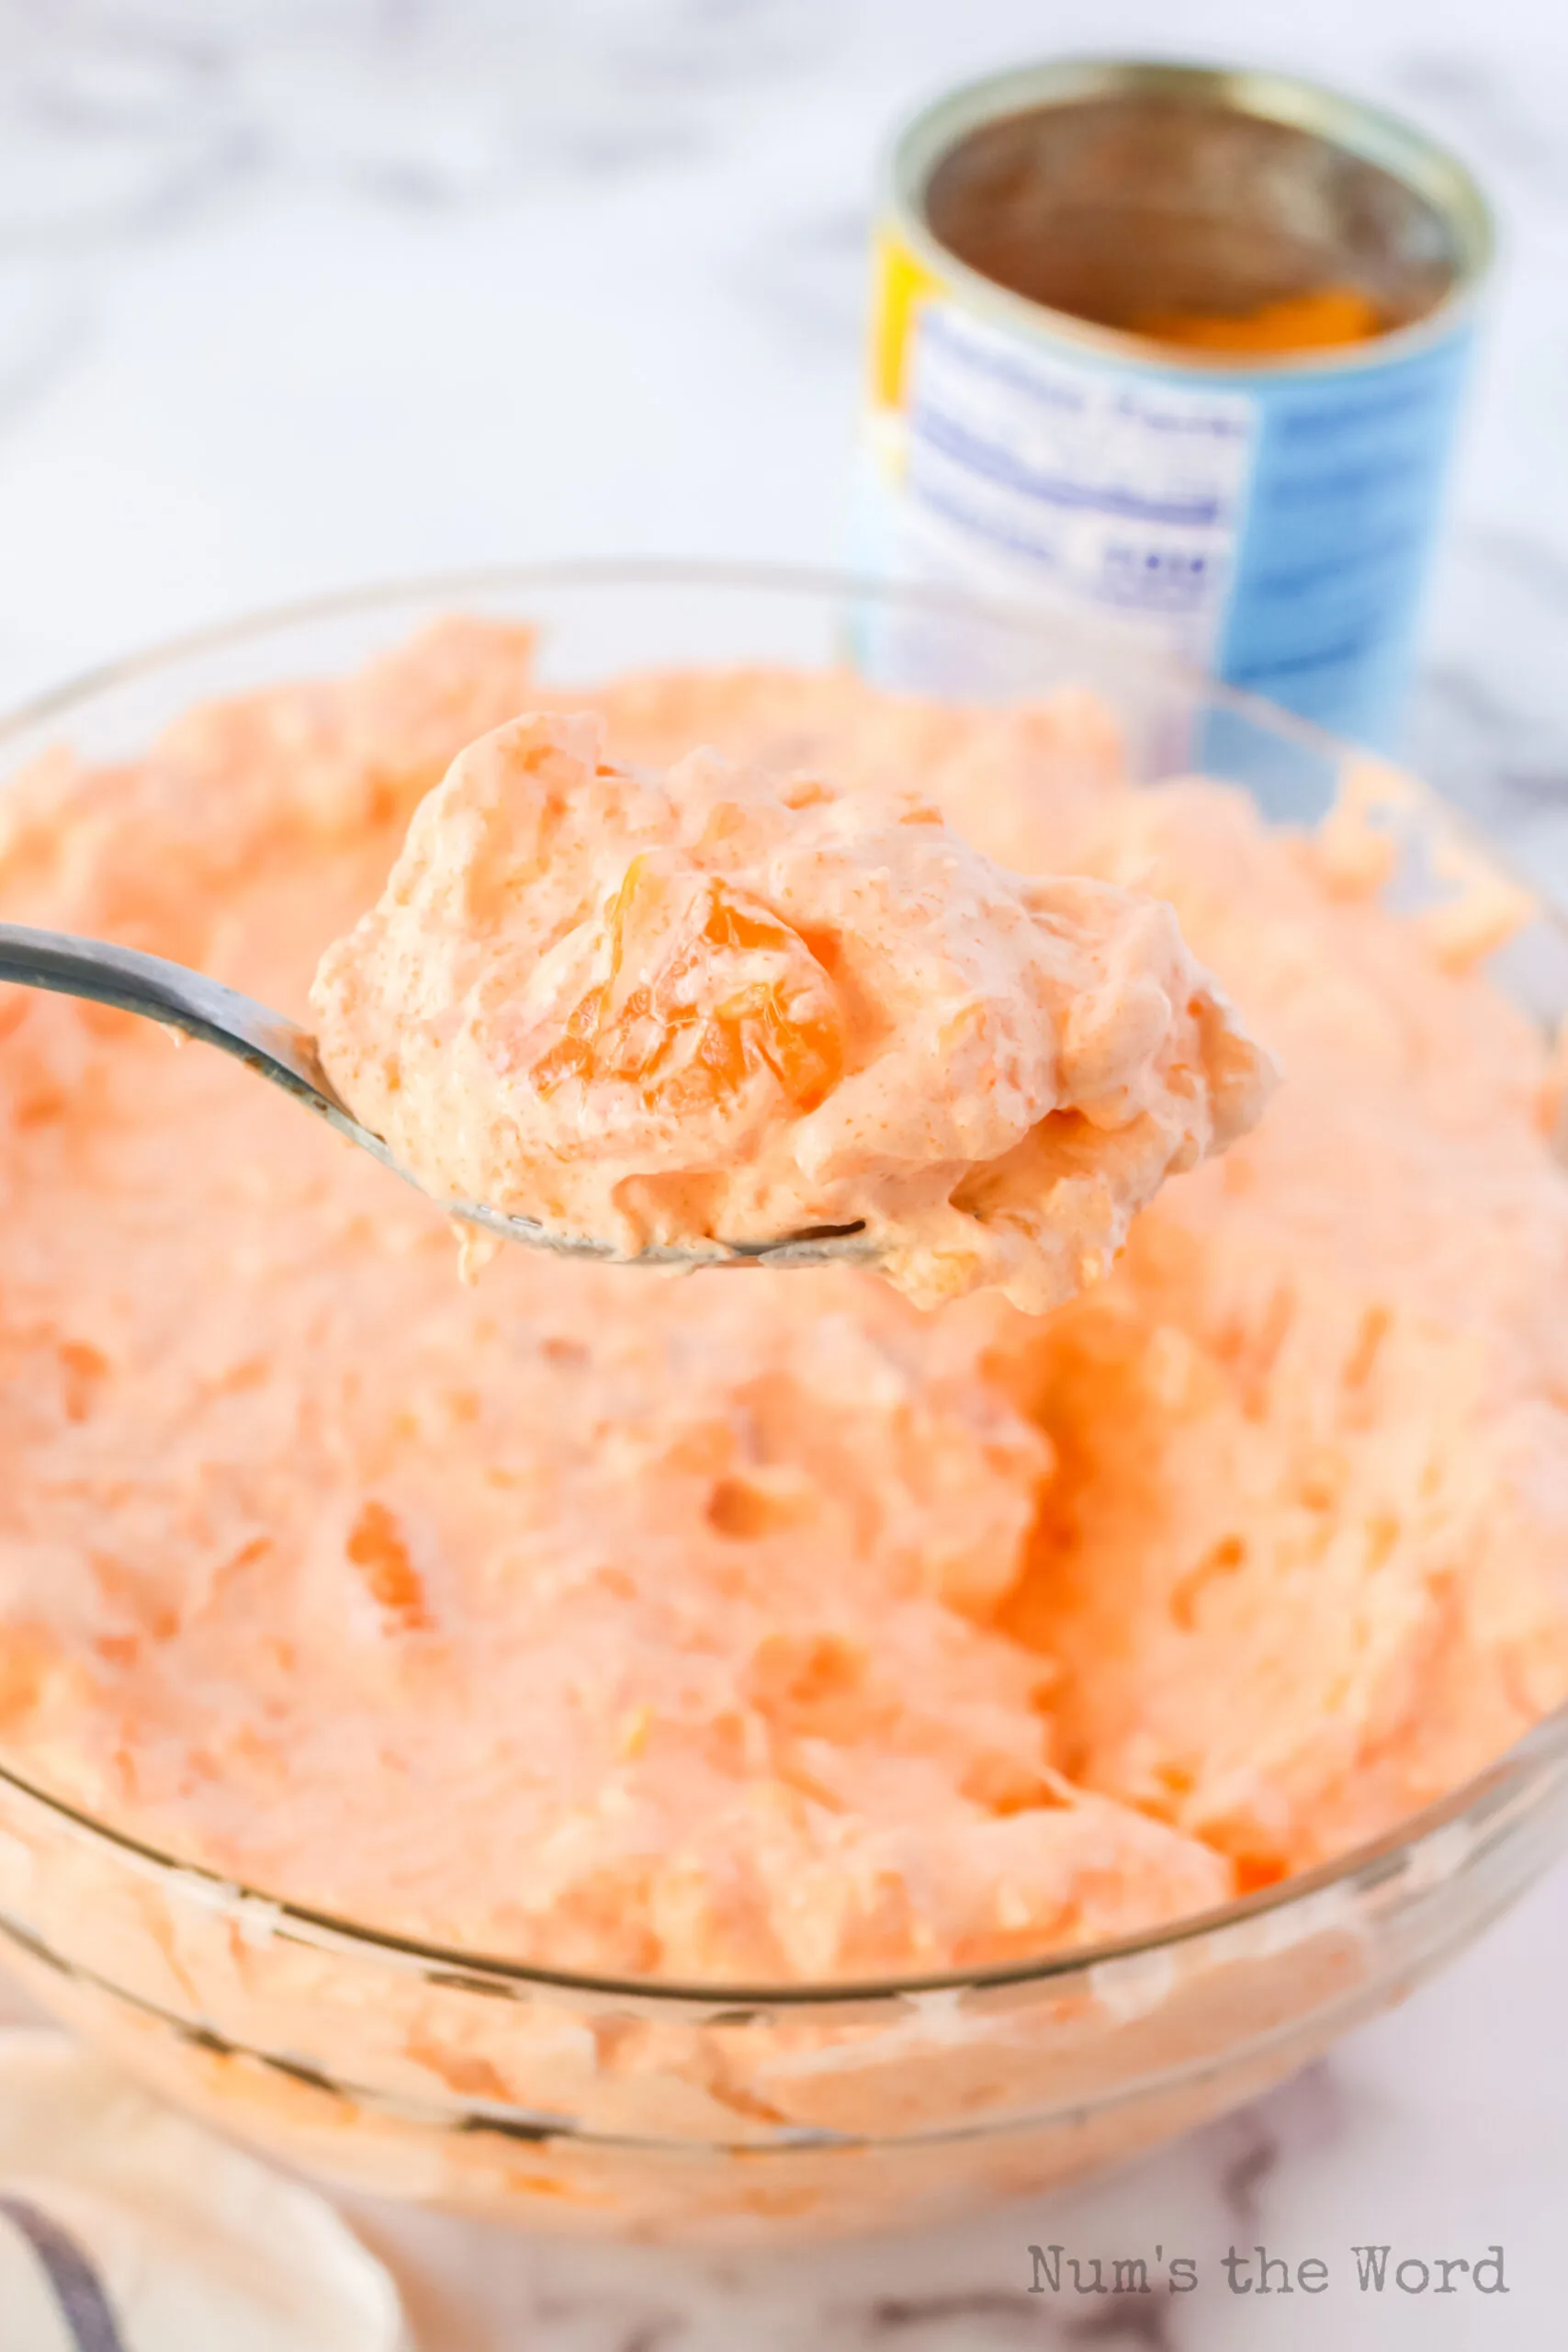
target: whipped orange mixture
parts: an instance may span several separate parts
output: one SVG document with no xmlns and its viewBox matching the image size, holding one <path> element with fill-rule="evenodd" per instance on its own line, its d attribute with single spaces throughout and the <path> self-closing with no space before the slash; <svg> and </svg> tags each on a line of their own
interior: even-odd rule
<svg viewBox="0 0 1568 2352">
<path fill-rule="evenodd" d="M 1185 949 L 1170 907 L 1085 876 L 1024 880 L 970 849 L 919 788 L 842 791 L 810 771 L 774 780 L 699 750 L 658 776 L 607 764 L 602 718 L 521 718 L 468 749 L 420 808 L 379 903 L 324 956 L 312 993 L 323 1065 L 352 1110 L 438 1198 L 474 1202 L 636 1253 L 652 1245 L 772 1242 L 816 1227 L 863 1225 L 888 1277 L 922 1306 L 994 1284 L 1025 1312 L 1047 1312 L 1104 1272 L 1136 1212 L 1163 1182 L 1255 1122 L 1271 1073 Z"/>
<path fill-rule="evenodd" d="M 195 964 L 305 1020 L 317 957 L 384 888 L 414 809 L 463 745 L 523 711 L 603 714 L 607 763 L 665 769 L 705 742 L 790 795 L 803 775 L 856 793 L 918 789 L 976 848 L 1015 868 L 1153 894 L 1284 1067 L 1258 1129 L 1161 1189 L 1106 1279 L 1044 1319 L 984 1293 L 923 1314 L 874 1275 L 842 1270 L 668 1283 L 506 1249 L 477 1290 L 454 1282 L 446 1221 L 415 1193 L 225 1059 L 115 1012 L 15 990 L 0 1005 L 0 1758 L 141 1838 L 265 1889 L 418 1936 L 563 1964 L 756 1981 L 991 1961 L 1147 1928 L 1344 1849 L 1479 1768 L 1568 1690 L 1568 1186 L 1546 1143 L 1547 1052 L 1533 1028 L 1468 961 L 1485 937 L 1386 911 L 1364 831 L 1272 833 L 1238 794 L 1197 780 L 1134 789 L 1107 717 L 1083 696 L 994 713 L 881 696 L 850 677 L 727 670 L 546 689 L 525 632 L 454 622 L 355 680 L 282 690 L 196 713 L 122 767 L 46 760 L 0 796 L 0 907 L 6 917 L 110 936 Z"/>
</svg>

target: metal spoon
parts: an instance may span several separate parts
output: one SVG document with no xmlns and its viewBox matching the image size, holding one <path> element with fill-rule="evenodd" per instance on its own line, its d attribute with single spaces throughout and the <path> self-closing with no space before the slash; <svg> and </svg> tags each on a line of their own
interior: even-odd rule
<svg viewBox="0 0 1568 2352">
<path fill-rule="evenodd" d="M 110 1004 L 218 1047 L 274 1083 L 418 1190 L 417 1181 L 395 1160 L 384 1141 L 355 1119 L 321 1069 L 314 1038 L 270 1009 L 183 965 L 106 942 L 0 922 L 0 980 Z M 658 1245 L 629 1257 L 603 1238 L 558 1233 L 525 1217 L 509 1216 L 479 1202 L 441 1201 L 443 1211 L 530 1248 L 632 1265 L 787 1267 L 840 1261 L 873 1262 L 878 1252 L 861 1225 L 817 1227 L 767 1242 L 712 1243 L 705 1248 Z"/>
</svg>

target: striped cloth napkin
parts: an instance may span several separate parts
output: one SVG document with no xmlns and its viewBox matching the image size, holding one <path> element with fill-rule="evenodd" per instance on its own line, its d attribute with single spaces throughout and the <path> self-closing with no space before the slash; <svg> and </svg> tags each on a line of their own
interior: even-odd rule
<svg viewBox="0 0 1568 2352">
<path fill-rule="evenodd" d="M 281 2176 L 154 2102 L 126 2078 L 51 2030 L 0 2030 L 0 2346 L 4 2352 L 405 2352 L 398 2294 L 389 2276 L 320 2195 Z"/>
</svg>

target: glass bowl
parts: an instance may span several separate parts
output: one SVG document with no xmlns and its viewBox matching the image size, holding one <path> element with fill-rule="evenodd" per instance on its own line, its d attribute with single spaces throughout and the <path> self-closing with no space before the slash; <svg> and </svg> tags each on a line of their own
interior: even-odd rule
<svg viewBox="0 0 1568 2352">
<path fill-rule="evenodd" d="M 1568 1838 L 1568 1713 L 1559 1712 L 1478 1777 L 1373 1845 L 1248 1898 L 1134 1939 L 980 1971 L 896 1982 L 716 1985 L 577 1976 L 413 1942 L 290 1903 L 287 1889 L 243 1888 L 84 1815 L 0 1762 L 0 1955 L 42 2004 L 173 2099 L 281 2157 L 359 2189 L 584 2233 L 742 2240 L 903 2226 L 1000 2195 L 1036 2191 L 1131 2155 L 1265 2090 L 1459 1951 L 1539 1875 Z M 344 671 L 453 608 L 539 622 L 547 674 L 562 681 L 652 662 L 858 661 L 877 676 L 959 697 L 998 699 L 1072 683 L 1092 686 L 1118 712 L 1141 780 L 1197 766 L 1248 787 L 1276 822 L 1310 822 L 1327 808 L 1355 752 L 1268 707 L 1151 660 L 1111 629 L 987 610 L 943 595 L 799 573 L 647 563 L 494 571 L 348 594 L 210 631 L 77 680 L 0 724 L 0 763 L 15 765 L 62 737 L 94 759 L 133 752 L 190 703 L 281 680 Z M 1568 1009 L 1568 934 L 1544 914 L 1497 961 L 1498 975 L 1544 1020 Z M 1405 854 L 1393 888 L 1434 889 L 1455 823 L 1431 797 L 1382 770 Z"/>
</svg>

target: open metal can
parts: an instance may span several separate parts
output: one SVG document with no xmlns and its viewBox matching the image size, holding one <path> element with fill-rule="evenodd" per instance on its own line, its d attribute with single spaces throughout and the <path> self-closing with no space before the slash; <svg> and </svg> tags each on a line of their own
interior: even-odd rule
<svg viewBox="0 0 1568 2352">
<path fill-rule="evenodd" d="M 1465 168 L 1412 128 L 1330 91 L 1280 74 L 1122 61 L 1067 60 L 995 77 L 956 91 L 914 119 L 891 151 L 877 232 L 868 400 L 859 503 L 861 554 L 874 571 L 956 586 L 1010 603 L 1114 611 L 1132 630 L 1344 734 L 1386 743 L 1397 720 L 1493 230 L 1486 203 Z"/>
</svg>

